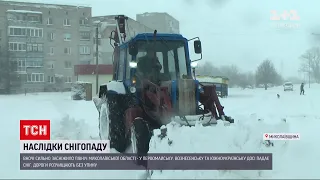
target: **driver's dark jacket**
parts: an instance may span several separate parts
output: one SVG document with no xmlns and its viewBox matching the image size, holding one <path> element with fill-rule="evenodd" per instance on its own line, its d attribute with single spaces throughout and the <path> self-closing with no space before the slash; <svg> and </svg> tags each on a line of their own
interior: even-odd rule
<svg viewBox="0 0 320 180">
<path fill-rule="evenodd" d="M 155 63 L 153 59 L 154 58 L 150 58 L 146 55 L 147 56 L 140 57 L 137 65 L 138 71 L 144 74 L 145 75 L 151 75 L 152 71 L 153 73 L 153 68 L 156 67 L 159 71 L 159 73 L 162 67 L 157 57 L 156 58 L 156 65 Z"/>
</svg>

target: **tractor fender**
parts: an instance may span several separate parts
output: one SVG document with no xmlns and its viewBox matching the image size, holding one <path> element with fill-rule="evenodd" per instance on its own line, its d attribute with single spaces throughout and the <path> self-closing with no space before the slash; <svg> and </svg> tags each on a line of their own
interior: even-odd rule
<svg viewBox="0 0 320 180">
<path fill-rule="evenodd" d="M 102 97 L 107 95 L 108 94 L 126 94 L 126 90 L 123 82 L 117 81 L 110 81 L 110 82 L 103 84 L 100 85 L 99 92 L 99 98 L 103 98 Z"/>
</svg>

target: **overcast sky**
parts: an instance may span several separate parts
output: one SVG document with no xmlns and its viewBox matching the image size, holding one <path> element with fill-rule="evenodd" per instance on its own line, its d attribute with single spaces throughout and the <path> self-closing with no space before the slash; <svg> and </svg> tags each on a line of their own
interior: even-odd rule
<svg viewBox="0 0 320 180">
<path fill-rule="evenodd" d="M 320 33 L 320 0 L 80 0 L 40 0 L 23 0 L 26 2 L 36 2 L 66 4 L 79 5 L 87 5 L 93 7 L 93 16 L 115 14 L 124 14 L 135 19 L 135 14 L 147 12 L 167 12 L 179 20 L 181 33 L 187 37 L 193 37 L 198 36 L 201 38 L 203 47 L 203 61 L 209 61 L 218 66 L 233 64 L 237 65 L 243 70 L 247 70 L 254 71 L 258 64 L 266 58 L 272 59 L 277 69 L 285 76 L 298 76 L 299 60 L 299 56 L 309 48 L 320 43 L 320 35 L 316 41 L 316 37 L 310 33 Z M 282 23 L 300 24 L 298 28 L 276 28 L 278 22 L 270 20 L 271 10 L 276 10 L 280 15 L 283 11 L 296 10 L 300 17 L 300 21 L 283 21 Z"/>
</svg>

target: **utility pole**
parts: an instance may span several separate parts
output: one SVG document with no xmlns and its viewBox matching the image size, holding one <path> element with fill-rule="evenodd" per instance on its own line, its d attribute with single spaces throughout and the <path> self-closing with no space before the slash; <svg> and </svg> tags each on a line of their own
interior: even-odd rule
<svg viewBox="0 0 320 180">
<path fill-rule="evenodd" d="M 99 90 L 99 83 L 98 85 L 99 77 L 98 68 L 99 52 L 99 46 L 98 42 L 99 36 L 98 37 L 99 31 L 99 24 L 101 23 L 97 23 L 96 26 L 96 94 L 98 94 Z"/>
<path fill-rule="evenodd" d="M 309 64 L 308 71 L 309 75 L 308 73 L 309 77 L 308 76 L 309 79 L 309 89 L 310 87 L 310 81 L 311 77 L 310 79 L 311 75 L 311 60 L 309 58 Z"/>
</svg>

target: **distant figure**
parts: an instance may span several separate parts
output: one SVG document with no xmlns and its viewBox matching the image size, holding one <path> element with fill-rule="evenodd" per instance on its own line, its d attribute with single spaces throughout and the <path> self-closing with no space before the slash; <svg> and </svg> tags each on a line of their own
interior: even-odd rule
<svg viewBox="0 0 320 180">
<path fill-rule="evenodd" d="M 278 93 L 277 96 L 278 100 L 280 97 L 280 95 Z"/>
<path fill-rule="evenodd" d="M 301 83 L 300 90 L 300 95 L 304 95 L 304 91 L 305 93 L 304 88 L 304 83 Z"/>
</svg>

